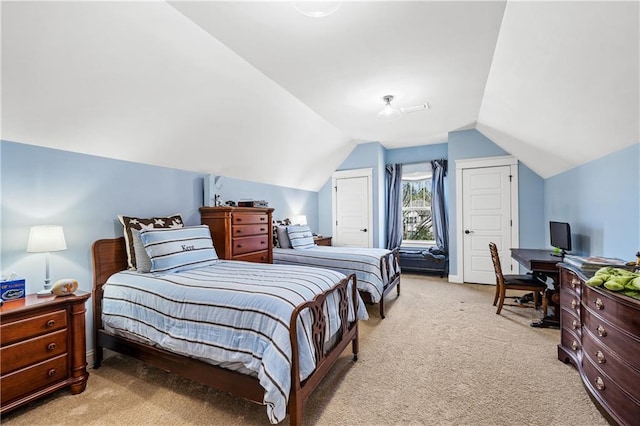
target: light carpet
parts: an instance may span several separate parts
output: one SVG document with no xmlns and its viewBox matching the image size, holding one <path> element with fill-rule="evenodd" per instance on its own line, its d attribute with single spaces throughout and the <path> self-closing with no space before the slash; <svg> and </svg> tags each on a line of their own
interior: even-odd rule
<svg viewBox="0 0 640 426">
<path fill-rule="evenodd" d="M 305 408 L 305 424 L 330 425 L 604 425 L 608 424 L 590 400 L 575 369 L 557 360 L 557 347 L 560 337 L 560 330 L 531 328 L 529 324 L 540 317 L 540 311 L 506 306 L 498 316 L 492 303 L 494 286 L 449 283 L 438 277 L 403 274 L 400 298 L 393 291 L 388 297 L 386 319 L 380 320 L 377 305 L 368 307 L 371 320 L 360 322 L 360 353 L 358 362 L 352 362 L 350 346 L 307 402 Z M 207 425 L 269 424 L 264 407 L 164 372 L 127 357 L 116 355 L 105 360 L 101 369 L 91 371 L 86 392 L 72 396 L 65 389 L 4 416 L 1 423 L 8 425 Z"/>
</svg>

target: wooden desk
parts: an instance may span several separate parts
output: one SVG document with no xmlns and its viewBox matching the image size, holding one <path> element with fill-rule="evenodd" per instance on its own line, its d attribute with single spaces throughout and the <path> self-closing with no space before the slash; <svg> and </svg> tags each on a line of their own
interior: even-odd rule
<svg viewBox="0 0 640 426">
<path fill-rule="evenodd" d="M 559 318 L 559 297 L 558 293 L 559 289 L 559 271 L 557 264 L 562 262 L 563 258 L 554 254 L 552 250 L 536 249 L 529 249 L 511 248 L 511 254 L 512 258 L 532 272 L 535 277 L 545 282 L 549 277 L 553 282 L 553 289 L 548 289 L 545 293 L 544 297 L 546 297 L 549 305 L 553 307 L 553 315 L 545 317 L 538 322 L 530 324 L 535 327 L 559 327 L 560 323 Z"/>
</svg>

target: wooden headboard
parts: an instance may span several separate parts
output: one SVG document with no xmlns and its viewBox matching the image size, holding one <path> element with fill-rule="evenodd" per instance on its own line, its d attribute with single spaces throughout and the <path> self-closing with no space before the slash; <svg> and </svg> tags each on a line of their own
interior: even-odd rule
<svg viewBox="0 0 640 426">
<path fill-rule="evenodd" d="M 109 277 L 116 273 L 127 269 L 127 258 L 124 237 L 112 239 L 103 239 L 95 241 L 92 246 L 93 280 L 93 290 L 92 294 L 94 321 L 94 332 L 102 328 L 102 319 L 101 321 L 102 307 L 103 287 Z M 93 337 L 97 336 L 96 332 Z"/>
</svg>

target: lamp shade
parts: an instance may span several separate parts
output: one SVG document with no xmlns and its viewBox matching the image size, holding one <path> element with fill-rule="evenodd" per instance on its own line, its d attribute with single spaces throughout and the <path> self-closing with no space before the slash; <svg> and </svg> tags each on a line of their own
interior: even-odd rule
<svg viewBox="0 0 640 426">
<path fill-rule="evenodd" d="M 67 248 L 62 226 L 44 225 L 42 226 L 35 226 L 31 227 L 27 246 L 27 252 L 47 252 L 64 250 Z"/>
<path fill-rule="evenodd" d="M 307 225 L 307 220 L 306 215 L 298 215 L 297 217 L 296 215 L 295 221 L 297 225 Z"/>
<path fill-rule="evenodd" d="M 402 112 L 398 109 L 392 106 L 391 103 L 394 97 L 391 95 L 387 95 L 382 98 L 385 103 L 385 107 L 379 112 L 377 116 L 378 120 L 390 122 L 400 119 Z"/>
</svg>

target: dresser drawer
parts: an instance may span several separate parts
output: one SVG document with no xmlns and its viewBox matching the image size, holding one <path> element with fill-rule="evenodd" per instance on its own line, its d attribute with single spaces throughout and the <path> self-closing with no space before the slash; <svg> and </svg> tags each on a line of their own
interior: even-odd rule
<svg viewBox="0 0 640 426">
<path fill-rule="evenodd" d="M 597 316 L 591 309 L 584 309 L 583 324 L 584 329 L 583 333 L 587 334 L 587 329 L 596 341 L 614 351 L 621 357 L 625 359 L 632 365 L 639 369 L 640 367 L 640 341 L 638 336 L 632 336 L 627 333 L 622 331 L 606 320 Z"/>
<path fill-rule="evenodd" d="M 269 263 L 269 253 L 267 249 L 262 251 L 256 252 L 235 256 L 234 255 L 233 260 L 253 262 L 260 263 Z"/>
<path fill-rule="evenodd" d="M 640 417 L 640 402 L 631 397 L 615 384 L 612 379 L 600 370 L 596 364 L 589 358 L 585 357 L 582 364 L 583 371 L 585 375 L 585 383 L 592 389 L 594 394 L 600 398 L 609 408 L 615 412 L 616 416 L 622 420 L 622 424 L 637 424 L 637 421 Z"/>
<path fill-rule="evenodd" d="M 640 336 L 640 315 L 638 315 L 638 308 L 633 306 L 630 302 L 626 302 L 623 298 L 610 293 L 606 290 L 597 291 L 590 287 L 585 286 L 584 297 L 584 304 L 595 312 L 600 316 L 621 329 L 625 330 L 636 336 Z"/>
<path fill-rule="evenodd" d="M 0 328 L 0 335 L 2 347 L 17 341 L 27 339 L 31 337 L 37 336 L 67 327 L 67 319 L 66 310 L 60 310 L 32 317 L 3 324 Z"/>
<path fill-rule="evenodd" d="M 580 313 L 581 301 L 580 297 L 574 292 L 563 287 L 562 287 L 560 291 L 560 306 L 566 309 L 571 312 L 578 317 L 580 317 Z"/>
<path fill-rule="evenodd" d="M 0 388 L 1 400 L 3 404 L 23 395 L 27 394 L 51 384 L 64 380 L 68 377 L 67 355 L 65 354 L 54 358 L 28 367 L 3 376 L 0 380 Z"/>
<path fill-rule="evenodd" d="M 269 235 L 263 235 L 261 236 L 248 237 L 240 238 L 234 238 L 232 241 L 232 251 L 234 259 L 238 255 L 252 252 L 257 251 L 267 250 L 269 246 Z"/>
<path fill-rule="evenodd" d="M 232 225 L 253 224 L 268 224 L 268 214 L 258 213 L 236 212 L 231 217 Z"/>
<path fill-rule="evenodd" d="M 562 268 L 561 274 L 561 278 L 563 285 L 562 285 L 564 289 L 570 290 L 576 293 L 576 295 L 580 296 L 582 292 L 583 283 L 581 279 L 577 275 L 570 271 Z"/>
<path fill-rule="evenodd" d="M 268 234 L 268 226 L 265 224 L 253 224 L 251 225 L 234 225 L 232 231 L 233 238 L 238 237 Z"/>
<path fill-rule="evenodd" d="M 20 368 L 63 354 L 67 352 L 67 329 L 54 332 L 0 348 L 0 366 L 1 374 L 4 375 Z"/>
<path fill-rule="evenodd" d="M 621 360 L 618 354 L 611 351 L 608 347 L 604 345 L 589 331 L 585 331 L 582 342 L 583 346 L 583 353 L 585 357 L 589 357 L 593 364 L 597 364 L 600 370 L 610 377 L 615 379 L 616 383 L 621 387 L 625 389 L 634 397 L 640 401 L 640 372 L 638 369 Z M 636 354 L 640 353 L 636 351 Z"/>
<path fill-rule="evenodd" d="M 581 338 L 572 330 L 567 329 L 563 328 L 561 335 L 561 345 L 565 348 L 571 351 L 574 356 L 577 357 L 581 350 L 582 345 L 581 344 Z"/>
<path fill-rule="evenodd" d="M 581 336 L 581 323 L 579 318 L 574 311 L 566 308 L 565 306 L 560 309 L 560 319 L 562 328 L 569 330 L 575 333 L 579 336 Z"/>
</svg>

